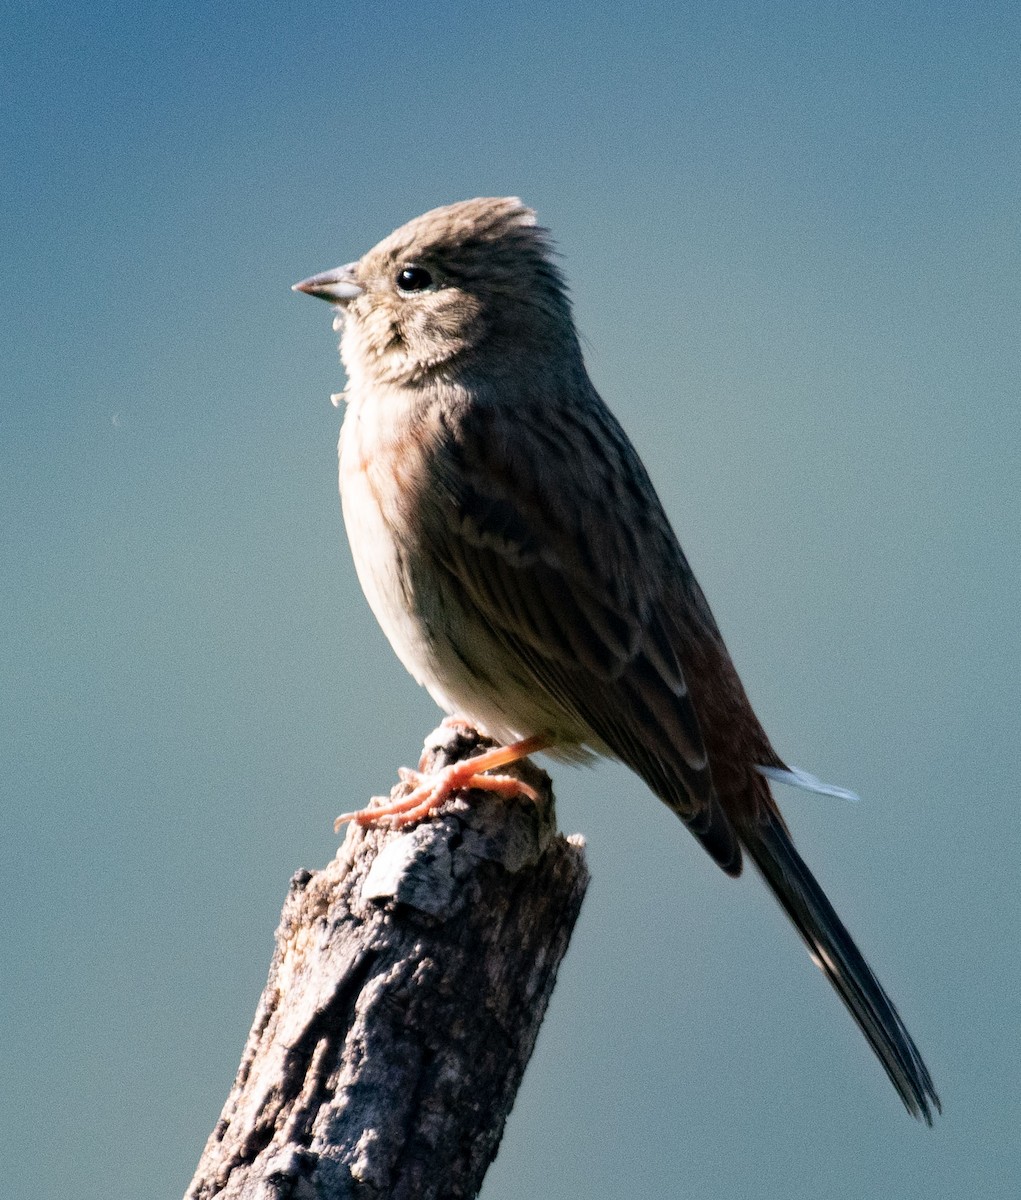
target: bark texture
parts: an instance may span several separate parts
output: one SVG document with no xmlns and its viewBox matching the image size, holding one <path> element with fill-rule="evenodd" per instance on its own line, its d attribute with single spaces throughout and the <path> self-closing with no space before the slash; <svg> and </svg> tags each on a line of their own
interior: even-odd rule
<svg viewBox="0 0 1021 1200">
<path fill-rule="evenodd" d="M 475 792 L 448 805 L 440 816 L 406 830 L 350 827 L 336 859 L 323 870 L 295 874 L 283 909 L 270 972 L 232 1091 L 204 1151 L 185 1200 L 391 1200 L 474 1197 L 493 1157 L 532 1049 L 588 883 L 582 840 L 558 836 L 549 778 L 528 762 L 510 768 L 542 793 L 541 804 Z M 427 742 L 432 767 L 475 754 L 489 744 L 463 730 L 440 729 Z"/>
</svg>

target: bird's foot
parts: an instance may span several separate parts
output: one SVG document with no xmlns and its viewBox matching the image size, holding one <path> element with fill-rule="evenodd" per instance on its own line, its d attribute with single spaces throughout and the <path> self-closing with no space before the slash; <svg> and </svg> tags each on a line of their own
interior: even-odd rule
<svg viewBox="0 0 1021 1200">
<path fill-rule="evenodd" d="M 534 788 L 513 776 L 484 773 L 520 760 L 551 745 L 550 738 L 536 736 L 502 747 L 496 747 L 472 758 L 457 762 L 432 773 L 404 768 L 399 769 L 400 781 L 413 785 L 411 792 L 404 797 L 379 806 L 340 815 L 335 822 L 335 832 L 348 820 L 364 826 L 388 820 L 392 827 L 399 828 L 422 819 L 440 808 L 457 791 L 476 789 L 494 792 L 505 797 L 522 796 L 536 802 L 540 798 Z"/>
</svg>

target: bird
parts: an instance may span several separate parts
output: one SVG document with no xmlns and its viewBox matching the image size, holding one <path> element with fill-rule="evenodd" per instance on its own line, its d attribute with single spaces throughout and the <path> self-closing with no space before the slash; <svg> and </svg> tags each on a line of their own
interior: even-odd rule
<svg viewBox="0 0 1021 1200">
<path fill-rule="evenodd" d="M 755 714 L 713 616 L 638 453 L 587 374 L 567 287 L 550 233 L 517 197 L 485 197 L 438 207 L 402 225 L 357 260 L 302 280 L 293 289 L 332 304 L 347 381 L 339 453 L 341 505 L 356 571 L 370 607 L 401 662 L 453 722 L 466 722 L 497 745 L 435 774 L 401 769 L 409 791 L 402 799 L 337 818 L 402 825 L 427 819 L 457 790 L 476 786 L 509 795 L 531 789 L 498 769 L 538 751 L 568 763 L 607 757 L 624 762 L 677 815 L 726 874 L 738 876 L 746 856 L 754 864 L 869 1043 L 908 1111 L 931 1126 L 942 1106 L 928 1069 L 899 1014 L 797 849 L 770 788 L 773 781 L 844 795 L 780 758 Z"/>
</svg>

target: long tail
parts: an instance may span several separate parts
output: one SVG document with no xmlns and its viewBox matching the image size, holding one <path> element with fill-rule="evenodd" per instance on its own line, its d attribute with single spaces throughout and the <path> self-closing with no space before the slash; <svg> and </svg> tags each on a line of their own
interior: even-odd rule
<svg viewBox="0 0 1021 1200">
<path fill-rule="evenodd" d="M 934 1112 L 941 1112 L 941 1104 L 929 1073 L 899 1014 L 850 936 L 823 891 L 800 856 L 770 800 L 768 812 L 761 805 L 757 822 L 740 829 L 740 839 L 767 883 L 804 940 L 814 961 L 824 972 L 868 1040 L 909 1112 L 932 1126 Z"/>
</svg>

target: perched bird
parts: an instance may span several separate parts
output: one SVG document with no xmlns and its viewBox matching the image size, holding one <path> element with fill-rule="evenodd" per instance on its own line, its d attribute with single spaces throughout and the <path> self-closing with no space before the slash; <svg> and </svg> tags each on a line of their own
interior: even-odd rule
<svg viewBox="0 0 1021 1200">
<path fill-rule="evenodd" d="M 489 771 L 539 750 L 568 761 L 601 755 L 622 760 L 678 815 L 725 872 L 739 875 L 744 851 L 754 862 L 876 1053 L 908 1110 L 930 1124 L 941 1105 L 927 1069 L 898 1013 L 799 854 L 770 791 L 769 778 L 838 793 L 780 760 L 753 711 L 711 613 L 636 450 L 587 377 L 563 278 L 554 262 L 548 234 L 517 198 L 480 198 L 435 209 L 399 228 L 359 260 L 294 285 L 335 305 L 348 384 L 340 450 L 340 484 L 345 522 L 360 582 L 380 624 L 404 666 L 450 716 L 456 714 L 501 745 L 433 776 L 403 771 L 413 786 L 407 798 L 340 819 L 404 823 L 425 817 L 459 787 L 527 792 L 525 784 Z"/>
</svg>

